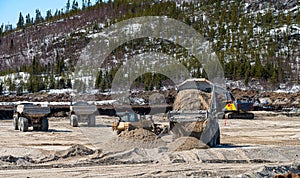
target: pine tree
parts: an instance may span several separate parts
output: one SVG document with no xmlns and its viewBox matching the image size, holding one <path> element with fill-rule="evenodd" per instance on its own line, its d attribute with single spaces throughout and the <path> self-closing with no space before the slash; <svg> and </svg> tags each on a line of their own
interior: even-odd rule
<svg viewBox="0 0 300 178">
<path fill-rule="evenodd" d="M 28 13 L 25 18 L 26 18 L 25 25 L 28 26 L 32 24 L 30 14 Z"/>
<path fill-rule="evenodd" d="M 0 95 L 4 94 L 3 93 L 3 82 L 1 82 L 0 85 Z"/>
<path fill-rule="evenodd" d="M 66 13 L 65 11 L 66 14 L 69 13 L 70 7 L 70 0 L 67 0 L 66 7 Z"/>
<path fill-rule="evenodd" d="M 78 8 L 78 2 L 75 0 L 73 0 L 72 7 L 71 11 L 73 11 L 77 12 Z"/>
<path fill-rule="evenodd" d="M 46 21 L 49 21 L 52 17 L 51 9 L 49 10 L 47 10 L 46 15 Z"/>
<path fill-rule="evenodd" d="M 41 23 L 43 20 L 43 18 L 39 9 L 36 9 L 36 15 L 35 20 L 35 24 Z"/>
<path fill-rule="evenodd" d="M 17 25 L 17 28 L 23 28 L 24 26 L 24 18 L 21 12 L 20 11 L 19 18 Z"/>
<path fill-rule="evenodd" d="M 0 27 L 0 39 L 3 35 L 3 25 L 4 27 L 3 23 Z M 0 44 L 1 46 L 1 42 L 0 40 Z"/>
<path fill-rule="evenodd" d="M 24 90 L 24 81 L 22 80 L 21 79 L 18 85 L 16 91 L 17 89 L 17 93 L 15 93 L 19 96 L 22 95 L 22 94 Z"/>
<path fill-rule="evenodd" d="M 90 0 L 88 0 L 87 5 L 87 7 L 91 7 L 92 5 Z"/>
<path fill-rule="evenodd" d="M 85 10 L 86 6 L 86 1 L 84 0 L 82 0 L 82 10 Z"/>
<path fill-rule="evenodd" d="M 72 84 L 71 79 L 68 78 L 67 81 L 66 88 L 72 88 Z"/>
</svg>

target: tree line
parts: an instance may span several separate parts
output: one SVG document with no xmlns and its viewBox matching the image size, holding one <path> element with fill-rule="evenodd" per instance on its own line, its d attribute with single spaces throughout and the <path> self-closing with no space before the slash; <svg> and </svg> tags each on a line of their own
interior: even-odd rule
<svg viewBox="0 0 300 178">
<path fill-rule="evenodd" d="M 181 6 L 179 6 L 173 1 L 162 2 L 137 0 L 133 1 L 118 0 L 105 2 L 98 0 L 92 5 L 91 1 L 82 0 L 82 8 L 78 7 L 78 2 L 67 0 L 65 9 L 57 10 L 53 15 L 50 9 L 46 14 L 46 18 L 41 16 L 41 12 L 37 9 L 35 19 L 28 14 L 24 17 L 20 12 L 16 29 L 25 29 L 29 27 L 40 23 L 53 21 L 81 14 L 93 12 L 107 16 L 109 15 L 110 22 L 108 23 L 105 18 L 93 21 L 96 15 L 87 20 L 93 22 L 91 25 L 95 32 L 101 31 L 97 23 L 104 22 L 106 26 L 127 19 L 134 17 L 154 15 L 163 15 L 180 20 L 193 27 L 201 34 L 212 43 L 212 47 L 219 58 L 224 70 L 226 79 L 239 80 L 243 80 L 246 85 L 253 80 L 269 82 L 275 87 L 280 83 L 290 81 L 299 82 L 299 69 L 295 68 L 297 61 L 296 59 L 299 55 L 297 37 L 291 34 L 292 24 L 297 24 L 299 21 L 299 12 L 295 15 L 281 11 L 276 14 L 269 10 L 264 13 L 251 14 L 251 10 L 245 10 L 241 1 L 201 1 L 197 4 L 185 2 L 181 2 Z M 117 49 L 110 55 L 115 57 L 120 62 L 125 53 L 132 54 L 140 50 L 144 51 L 154 51 L 177 54 L 176 56 L 191 73 L 192 77 L 207 77 L 205 71 L 202 70 L 202 66 L 197 60 L 181 47 L 175 44 L 171 44 L 163 40 L 155 39 L 149 42 L 149 39 L 138 39 Z M 56 80 L 61 80 L 63 77 L 63 82 L 43 79 L 37 81 L 46 81 L 46 85 L 29 83 L 27 87 L 28 91 L 37 91 L 48 87 L 57 88 L 66 87 L 68 78 L 65 73 L 75 67 L 68 64 L 64 64 L 64 72 L 55 74 L 59 76 Z M 143 88 L 149 90 L 162 86 L 167 77 L 154 74 L 145 74 L 135 81 L 134 86 Z M 112 80 L 116 72 L 120 66 L 116 65 L 109 70 L 99 71 L 94 87 L 99 88 L 103 91 L 110 88 Z M 37 77 L 44 75 L 54 78 L 53 73 L 59 64 L 57 63 L 64 63 L 64 57 L 61 55 L 56 58 L 54 64 L 39 64 L 43 68 L 49 68 L 45 74 L 38 73 L 32 73 L 30 67 L 17 69 L 19 71 L 26 71 Z M 3 23 L 0 30 L 0 37 L 7 34 L 12 30 L 11 26 L 3 27 Z M 286 25 L 287 31 L 281 32 L 275 29 Z M 287 47 L 289 51 L 283 51 L 283 49 Z M 76 57 L 72 57 L 72 60 L 76 61 Z M 6 72 L 13 72 L 12 68 Z M 32 81 L 39 79 L 33 77 Z M 11 45 L 15 45 L 11 40 Z M 124 50 L 129 47 L 129 51 Z M 39 61 L 39 57 L 34 60 Z M 93 11 L 96 9 L 100 11 Z"/>
</svg>

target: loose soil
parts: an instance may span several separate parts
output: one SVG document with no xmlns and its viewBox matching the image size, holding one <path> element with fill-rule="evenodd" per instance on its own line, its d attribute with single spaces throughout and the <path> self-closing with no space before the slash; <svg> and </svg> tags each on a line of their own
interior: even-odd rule
<svg viewBox="0 0 300 178">
<path fill-rule="evenodd" d="M 215 148 L 207 148 L 195 138 L 185 137 L 174 139 L 173 134 L 167 134 L 155 139 L 153 134 L 143 130 L 137 130 L 118 136 L 108 125 L 116 118 L 102 117 L 97 117 L 97 127 L 87 127 L 87 124 L 80 124 L 80 127 L 70 127 L 68 118 L 49 118 L 49 132 L 41 132 L 35 131 L 21 132 L 13 129 L 12 120 L 0 120 L 0 177 L 102 177 L 168 177 L 172 176 L 191 177 L 220 177 L 224 176 L 231 177 L 273 177 L 278 174 L 286 175 L 289 171 L 299 175 L 300 157 L 300 117 L 272 116 L 260 113 L 254 120 L 236 119 L 228 120 L 218 120 L 221 128 L 221 144 Z M 162 123 L 166 119 L 160 119 Z"/>
<path fill-rule="evenodd" d="M 209 109 L 210 101 L 211 98 L 210 93 L 208 93 L 198 90 L 194 89 L 190 89 L 188 90 L 184 90 L 179 92 L 177 95 L 173 105 L 173 109 L 176 110 L 205 110 Z"/>
</svg>

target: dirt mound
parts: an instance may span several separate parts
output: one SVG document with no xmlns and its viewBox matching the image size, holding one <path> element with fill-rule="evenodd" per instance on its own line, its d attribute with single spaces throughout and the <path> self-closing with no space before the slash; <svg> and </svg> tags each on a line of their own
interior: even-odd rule
<svg viewBox="0 0 300 178">
<path fill-rule="evenodd" d="M 139 141 L 145 141 L 143 142 L 153 141 L 157 139 L 157 137 L 154 133 L 150 131 L 145 129 L 139 128 L 140 129 L 136 129 L 129 131 L 123 131 L 120 135 L 119 133 L 119 137 L 123 138 L 123 139 Z"/>
<path fill-rule="evenodd" d="M 79 144 L 75 144 L 66 150 L 60 151 L 58 151 L 53 154 L 41 159 L 36 162 L 41 163 L 47 162 L 54 161 L 61 159 L 66 159 L 68 158 L 80 156 L 81 157 L 85 156 L 92 155 L 99 152 L 101 150 L 96 150 L 96 151 L 84 146 Z"/>
<path fill-rule="evenodd" d="M 210 102 L 211 98 L 211 94 L 199 90 L 193 89 L 187 89 L 189 90 L 185 90 L 181 91 L 178 93 L 174 102 L 173 109 L 176 110 L 205 110 L 209 109 Z"/>
<path fill-rule="evenodd" d="M 250 172 L 242 175 L 241 177 L 267 177 L 286 178 L 300 178 L 300 173 L 299 175 L 300 168 L 300 164 L 298 163 L 292 163 L 294 164 L 286 165 L 267 166 L 265 166 L 253 172 Z"/>
<path fill-rule="evenodd" d="M 200 139 L 200 137 L 202 133 L 205 126 L 206 122 L 202 122 L 200 121 L 198 122 L 188 122 L 176 123 L 176 124 L 172 129 L 172 131 L 177 137 L 186 136 L 194 137 Z"/>
<path fill-rule="evenodd" d="M 274 178 L 300 178 L 300 174 L 295 174 L 290 172 L 286 174 L 285 175 L 281 174 L 276 175 Z"/>
<path fill-rule="evenodd" d="M 16 165 L 29 165 L 35 162 L 32 159 L 27 156 L 23 157 L 15 157 L 10 155 L 8 156 L 4 156 L 0 157 L 0 166 L 11 165 L 9 164 Z"/>
<path fill-rule="evenodd" d="M 195 149 L 206 149 L 210 147 L 203 143 L 201 141 L 194 137 L 181 137 L 172 142 L 168 145 L 169 149 L 173 151 L 181 151 Z"/>
<path fill-rule="evenodd" d="M 69 149 L 62 151 L 59 153 L 57 154 L 60 154 L 60 157 L 65 158 L 79 156 L 83 156 L 90 155 L 94 154 L 95 151 L 82 145 L 78 144 L 71 146 Z"/>
<path fill-rule="evenodd" d="M 241 99 L 245 97 L 253 98 L 254 97 L 257 95 L 257 91 L 253 90 L 243 90 L 236 88 L 232 90 L 231 91 L 233 95 L 236 99 Z"/>
</svg>

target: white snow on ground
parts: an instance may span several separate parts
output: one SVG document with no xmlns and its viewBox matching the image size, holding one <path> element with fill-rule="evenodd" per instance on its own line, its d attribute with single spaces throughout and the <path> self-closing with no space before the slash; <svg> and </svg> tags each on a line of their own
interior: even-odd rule
<svg viewBox="0 0 300 178">
<path fill-rule="evenodd" d="M 292 87 L 288 87 L 281 89 L 275 90 L 275 92 L 280 93 L 295 93 L 300 92 L 300 85 L 295 85 L 297 84 L 293 85 Z"/>
<path fill-rule="evenodd" d="M 106 100 L 102 101 L 95 101 L 94 104 L 97 105 L 112 105 L 118 100 Z"/>
<path fill-rule="evenodd" d="M 49 89 L 51 90 L 47 93 L 50 94 L 61 94 L 68 93 L 72 93 L 75 91 L 72 89 Z"/>
</svg>

